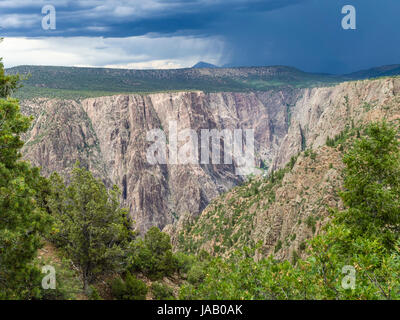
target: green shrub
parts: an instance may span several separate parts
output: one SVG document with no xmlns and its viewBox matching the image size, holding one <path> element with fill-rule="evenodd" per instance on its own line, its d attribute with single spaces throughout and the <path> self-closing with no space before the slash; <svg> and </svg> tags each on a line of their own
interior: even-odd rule
<svg viewBox="0 0 400 320">
<path fill-rule="evenodd" d="M 122 300 L 145 300 L 148 289 L 145 283 L 134 275 L 132 275 L 128 272 L 124 281 L 120 278 L 115 279 L 112 284 L 112 293 L 115 299 Z"/>
<path fill-rule="evenodd" d="M 307 217 L 307 218 L 305 222 L 308 227 L 311 228 L 312 232 L 315 233 L 316 229 L 316 220 L 318 219 L 314 218 L 316 217 L 311 216 Z"/>
<path fill-rule="evenodd" d="M 334 147 L 335 145 L 335 139 L 333 139 L 329 137 L 327 137 L 326 144 L 327 146 Z"/>
<path fill-rule="evenodd" d="M 156 280 L 161 279 L 165 276 L 171 275 L 176 269 L 177 262 L 175 257 L 172 252 L 172 248 L 169 235 L 162 232 L 156 227 L 152 227 L 146 234 L 144 239 L 137 239 L 132 245 L 131 243 L 129 258 L 128 257 L 129 265 L 129 269 L 134 272 L 142 272 L 152 280 Z"/>
<path fill-rule="evenodd" d="M 300 257 L 299 256 L 297 252 L 297 251 L 294 250 L 292 256 L 292 264 L 295 265 L 296 265 Z"/>
<path fill-rule="evenodd" d="M 188 273 L 187 279 L 189 283 L 193 284 L 191 285 L 196 285 L 200 283 L 204 280 L 205 276 L 204 270 L 202 266 L 203 265 L 194 265 L 190 270 Z"/>
<path fill-rule="evenodd" d="M 293 168 L 297 161 L 298 156 L 292 156 L 288 165 L 290 169 L 294 169 Z"/>
<path fill-rule="evenodd" d="M 158 282 L 154 282 L 151 286 L 151 290 L 155 299 L 158 300 L 174 300 L 173 291 L 170 287 L 162 283 Z"/>
<path fill-rule="evenodd" d="M 122 279 L 118 277 L 112 281 L 111 287 L 112 295 L 117 299 L 122 299 L 123 296 L 125 291 L 125 284 Z"/>
<path fill-rule="evenodd" d="M 94 286 L 90 286 L 89 293 L 90 291 L 89 295 L 89 299 L 92 300 L 103 300 L 100 295 L 98 291 Z"/>
<path fill-rule="evenodd" d="M 282 247 L 282 241 L 280 240 L 279 239 L 275 247 L 274 252 L 275 253 L 277 253 Z"/>
<path fill-rule="evenodd" d="M 202 249 L 198 254 L 196 258 L 198 258 L 196 259 L 202 262 L 207 261 L 211 259 L 211 255 L 206 250 Z"/>
<path fill-rule="evenodd" d="M 175 267 L 176 269 L 179 273 L 182 276 L 188 273 L 188 272 L 191 268 L 193 265 L 195 261 L 195 257 L 190 255 L 185 254 L 181 252 L 179 252 L 174 255 Z"/>
</svg>

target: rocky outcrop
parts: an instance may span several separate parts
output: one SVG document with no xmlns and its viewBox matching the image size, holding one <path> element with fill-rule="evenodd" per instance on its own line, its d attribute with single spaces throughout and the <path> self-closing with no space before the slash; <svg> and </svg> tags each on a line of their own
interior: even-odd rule
<svg viewBox="0 0 400 320">
<path fill-rule="evenodd" d="M 293 105 L 299 98 L 300 90 L 286 89 L 259 93 L 214 93 L 192 92 L 164 93 L 145 95 L 120 95 L 80 100 L 36 99 L 21 102 L 23 113 L 35 116 L 33 125 L 25 137 L 24 157 L 30 160 L 34 165 L 42 167 L 42 172 L 47 175 L 54 171 L 60 172 L 67 177 L 70 170 L 77 160 L 92 171 L 108 185 L 116 184 L 121 188 L 123 205 L 129 208 L 138 228 L 143 231 L 152 226 L 163 227 L 174 222 L 183 214 L 197 215 L 218 195 L 229 190 L 244 179 L 234 173 L 236 164 L 195 165 L 178 165 L 170 164 L 152 165 L 147 161 L 146 153 L 151 143 L 146 140 L 146 133 L 152 129 L 163 129 L 168 137 L 169 121 L 176 121 L 179 129 L 192 129 L 199 133 L 201 129 L 254 129 L 256 158 L 257 165 L 263 164 L 268 167 L 288 129 L 288 106 Z"/>
<path fill-rule="evenodd" d="M 296 154 L 304 148 L 316 148 L 325 144 L 328 137 L 333 138 L 349 127 L 354 126 L 358 127 L 364 123 L 385 118 L 391 120 L 398 118 L 400 77 L 375 80 L 368 80 L 353 82 L 346 82 L 333 87 L 305 89 L 302 96 L 291 110 L 291 123 L 287 134 L 283 140 L 271 165 L 271 169 L 281 168 Z"/>
<path fill-rule="evenodd" d="M 261 244 L 258 254 L 264 256 L 272 254 L 278 259 L 290 259 L 306 255 L 307 240 L 317 234 L 330 218 L 330 208 L 343 209 L 339 194 L 343 184 L 342 170 L 344 166 L 342 160 L 342 151 L 346 149 L 347 142 L 355 138 L 365 124 L 375 121 L 385 120 L 398 124 L 400 120 L 400 77 L 387 79 L 371 80 L 340 84 L 334 87 L 310 89 L 305 90 L 300 98 L 290 110 L 291 117 L 288 132 L 283 139 L 273 160 L 271 170 L 285 168 L 274 174 L 272 179 L 268 177 L 257 177 L 217 198 L 196 218 L 186 216 L 178 223 L 165 229 L 171 236 L 175 247 L 188 252 L 197 252 L 205 250 L 214 255 L 227 256 L 236 249 Z M 325 145 L 328 137 L 336 141 L 329 146 Z"/>
<path fill-rule="evenodd" d="M 307 241 L 319 232 L 329 219 L 329 208 L 341 209 L 342 205 L 338 192 L 342 186 L 341 172 L 343 165 L 341 158 L 341 152 L 334 148 L 324 146 L 312 154 L 304 153 L 299 156 L 293 166 L 286 168 L 284 176 L 273 180 L 265 177 L 258 177 L 241 186 L 236 187 L 226 194 L 215 199 L 202 213 L 198 218 L 186 217 L 173 226 L 169 226 L 166 230 L 171 236 L 175 248 L 187 252 L 198 253 L 203 249 L 213 255 L 221 255 L 227 257 L 236 250 L 261 244 L 258 251 L 259 256 L 266 256 L 273 254 L 276 259 L 290 259 L 296 255 L 304 257 Z"/>
</svg>

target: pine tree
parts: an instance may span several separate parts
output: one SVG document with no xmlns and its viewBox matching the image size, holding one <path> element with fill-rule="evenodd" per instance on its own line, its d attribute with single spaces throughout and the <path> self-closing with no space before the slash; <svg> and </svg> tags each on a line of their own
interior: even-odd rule
<svg viewBox="0 0 400 320">
<path fill-rule="evenodd" d="M 66 252 L 68 256 L 79 269 L 84 286 L 84 290 L 88 292 L 89 286 L 99 275 L 124 269 L 125 249 L 128 242 L 133 236 L 127 216 L 127 210 L 120 208 L 119 198 L 120 193 L 116 185 L 112 190 L 108 190 L 101 180 L 95 179 L 91 173 L 77 164 L 73 170 L 69 186 L 65 185 L 63 179 L 58 175 L 54 173 L 50 179 L 53 191 L 49 198 L 49 205 L 50 211 L 56 221 L 52 238 L 54 242 Z"/>
<path fill-rule="evenodd" d="M 5 75 L 4 67 L 0 59 L 0 299 L 29 299 L 40 295 L 40 271 L 31 264 L 36 255 L 37 250 L 41 245 L 41 234 L 45 232 L 50 221 L 48 217 L 38 204 L 40 193 L 38 189 L 43 181 L 37 168 L 32 168 L 27 162 L 21 161 L 21 155 L 20 150 L 23 145 L 20 135 L 28 130 L 31 120 L 20 113 L 18 100 L 8 97 L 12 92 L 19 87 L 19 76 L 13 76 Z"/>
<path fill-rule="evenodd" d="M 400 144 L 397 137 L 397 130 L 384 122 L 370 124 L 366 130 L 366 136 L 356 141 L 353 147 L 345 156 L 343 160 L 346 165 L 345 173 L 345 191 L 340 195 L 348 208 L 342 215 L 342 220 L 351 228 L 352 232 L 364 237 L 379 234 L 388 248 L 392 249 L 400 233 Z"/>
</svg>

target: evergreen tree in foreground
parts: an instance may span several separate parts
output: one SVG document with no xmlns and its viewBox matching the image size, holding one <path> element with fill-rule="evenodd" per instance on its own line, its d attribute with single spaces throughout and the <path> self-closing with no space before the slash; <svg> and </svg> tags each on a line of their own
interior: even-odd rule
<svg viewBox="0 0 400 320">
<path fill-rule="evenodd" d="M 58 247 L 62 249 L 78 268 L 87 294 L 89 290 L 89 286 L 99 275 L 125 270 L 125 250 L 128 243 L 134 236 L 130 228 L 130 223 L 127 218 L 127 210 L 120 208 L 119 198 L 120 193 L 116 186 L 111 190 L 107 190 L 102 181 L 95 179 L 91 173 L 77 164 L 73 170 L 70 185 L 66 186 L 60 176 L 54 173 L 50 179 L 53 191 L 48 199 L 50 211 L 55 220 L 55 226 L 52 233 L 52 239 Z"/>
<path fill-rule="evenodd" d="M 341 215 L 341 221 L 351 230 L 352 234 L 365 237 L 378 236 L 387 249 L 393 249 L 400 234 L 400 144 L 397 138 L 397 131 L 385 123 L 373 123 L 366 130 L 366 136 L 356 141 L 353 147 L 345 156 L 343 160 L 346 165 L 344 190 L 341 196 L 348 209 Z"/>
<path fill-rule="evenodd" d="M 43 182 L 38 169 L 30 167 L 28 163 L 20 160 L 21 156 L 20 151 L 23 145 L 20 135 L 28 130 L 31 120 L 20 113 L 18 100 L 8 97 L 18 86 L 19 76 L 5 76 L 4 67 L 0 59 L 0 299 L 29 299 L 40 295 L 41 272 L 31 264 L 41 244 L 40 236 L 46 229 L 49 224 L 49 219 L 45 212 L 38 206 L 39 186 Z"/>
</svg>

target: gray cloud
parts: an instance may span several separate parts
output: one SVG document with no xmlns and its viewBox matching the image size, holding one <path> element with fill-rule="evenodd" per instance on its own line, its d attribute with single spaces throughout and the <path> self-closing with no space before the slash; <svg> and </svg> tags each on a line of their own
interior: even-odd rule
<svg viewBox="0 0 400 320">
<path fill-rule="evenodd" d="M 357 30 L 346 31 L 342 29 L 340 23 L 342 18 L 341 9 L 345 4 L 349 4 L 348 0 L 228 0 L 93 0 L 77 1 L 67 0 L 1 0 L 0 5 L 0 35 L 8 37 L 44 38 L 65 38 L 68 43 L 73 37 L 100 38 L 121 38 L 143 37 L 156 40 L 162 45 L 153 48 L 155 41 L 144 43 L 146 54 L 146 60 L 136 61 L 133 54 L 143 58 L 143 54 L 129 48 L 124 48 L 123 41 L 114 43 L 116 52 L 123 48 L 125 54 L 120 58 L 116 57 L 112 64 L 126 64 L 128 55 L 133 63 L 144 63 L 151 66 L 151 61 L 176 61 L 171 64 L 187 65 L 195 57 L 206 57 L 212 62 L 228 63 L 232 65 L 268 65 L 281 64 L 294 66 L 307 71 L 338 73 L 344 73 L 379 65 L 399 63 L 400 52 L 399 25 L 400 0 L 354 0 L 350 1 L 357 9 Z M 45 31 L 41 29 L 41 6 L 51 3 L 56 6 L 57 12 L 57 30 Z M 201 49 L 194 46 L 191 52 L 185 51 L 185 58 L 180 57 L 180 50 L 169 50 L 175 45 L 174 37 L 190 39 L 201 39 L 199 43 L 207 43 L 209 47 L 203 48 L 201 52 L 194 52 Z M 101 59 L 99 52 L 97 64 L 110 63 Z M 222 42 L 224 49 L 215 50 L 214 46 L 221 47 Z M 93 60 L 85 64 L 94 64 Z"/>
<path fill-rule="evenodd" d="M 224 42 L 216 37 L 210 38 L 186 37 L 179 36 L 173 37 L 152 37 L 140 36 L 138 37 L 114 38 L 90 37 L 77 37 L 25 38 L 7 38 L 0 45 L 1 55 L 4 59 L 6 67 L 10 67 L 23 64 L 38 65 L 53 65 L 88 66 L 143 69 L 157 69 L 190 67 L 201 60 L 206 60 L 216 64 L 224 64 Z"/>
<path fill-rule="evenodd" d="M 5 36 L 21 36 L 25 37 L 44 36 L 100 36 L 115 37 L 144 35 L 150 33 L 162 34 L 187 32 L 201 34 L 213 32 L 209 27 L 218 23 L 233 13 L 247 14 L 265 12 L 308 1 L 309 0 L 233 0 L 229 1 L 223 0 L 124 0 L 120 1 L 110 0 L 101 1 L 91 0 L 86 1 L 56 0 L 50 1 L 40 0 L 36 1 L 30 0 L 5 0 L 0 3 L 3 19 L 0 23 L 1 31 Z M 41 25 L 42 14 L 40 9 L 47 4 L 54 5 L 57 11 L 57 30 L 51 32 L 42 30 Z M 29 23 L 26 23 L 28 17 Z"/>
</svg>

